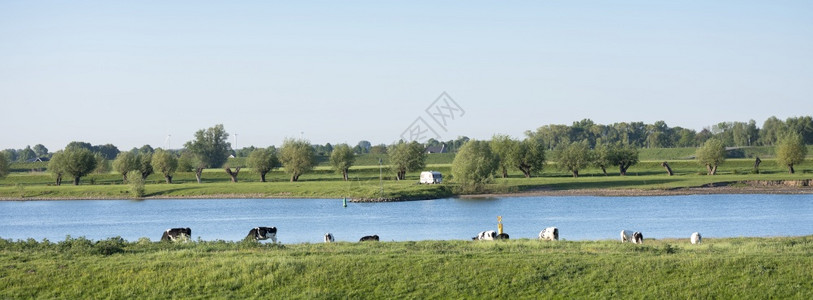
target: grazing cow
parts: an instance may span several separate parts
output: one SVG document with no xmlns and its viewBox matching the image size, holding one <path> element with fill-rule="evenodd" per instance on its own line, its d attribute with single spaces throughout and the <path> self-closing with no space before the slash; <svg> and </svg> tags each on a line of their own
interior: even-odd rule
<svg viewBox="0 0 813 300">
<path fill-rule="evenodd" d="M 245 239 L 252 239 L 256 241 L 262 240 L 271 239 L 273 243 L 276 243 L 277 241 L 276 237 L 277 229 L 276 227 L 258 227 L 251 229 Z"/>
<path fill-rule="evenodd" d="M 620 234 L 622 243 L 625 242 L 630 242 L 636 244 L 643 244 L 643 236 L 641 232 L 633 232 L 629 230 L 622 230 Z"/>
<path fill-rule="evenodd" d="M 507 240 L 509 239 L 509 235 L 506 233 L 501 233 L 497 235 L 496 235 L 495 239 L 498 240 Z"/>
<path fill-rule="evenodd" d="M 694 232 L 691 236 L 690 241 L 691 239 L 691 244 L 700 244 L 702 241 L 702 237 L 699 232 Z"/>
<path fill-rule="evenodd" d="M 546 240 L 555 241 L 559 239 L 559 231 L 557 227 L 549 227 L 542 230 L 539 234 L 539 239 Z"/>
<path fill-rule="evenodd" d="M 633 243 L 638 244 L 643 244 L 643 236 L 641 232 L 634 232 L 633 235 Z"/>
<path fill-rule="evenodd" d="M 333 235 L 330 233 L 326 233 L 324 236 L 324 242 L 327 243 L 331 243 L 335 241 Z"/>
<path fill-rule="evenodd" d="M 191 228 L 172 228 L 165 230 L 161 238 L 161 241 L 175 241 L 181 239 L 189 239 L 191 236 Z"/>
<path fill-rule="evenodd" d="M 477 236 L 473 237 L 472 240 L 494 240 L 496 237 L 497 236 L 496 231 L 492 230 L 488 230 L 490 231 L 484 231 L 480 232 Z"/>
<path fill-rule="evenodd" d="M 370 236 L 363 236 L 360 240 L 360 242 L 367 241 L 379 241 L 379 236 L 377 235 L 374 235 Z"/>
</svg>

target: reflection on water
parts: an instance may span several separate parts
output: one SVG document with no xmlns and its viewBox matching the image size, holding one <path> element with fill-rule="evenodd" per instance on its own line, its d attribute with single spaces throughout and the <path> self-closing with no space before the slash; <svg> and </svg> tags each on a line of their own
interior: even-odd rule
<svg viewBox="0 0 813 300">
<path fill-rule="evenodd" d="M 539 231 L 548 226 L 558 226 L 562 240 L 616 239 L 622 229 L 641 231 L 648 238 L 678 237 L 687 239 L 692 232 L 699 231 L 706 237 L 805 235 L 813 234 L 813 195 L 690 195 L 651 197 L 603 197 L 583 196 L 561 197 L 512 197 L 504 198 L 448 199 L 387 203 L 351 203 L 342 208 L 342 199 L 230 199 L 208 200 L 100 200 L 0 202 L 0 237 L 7 239 L 46 238 L 52 241 L 63 240 L 67 234 L 76 237 L 83 236 L 95 240 L 118 236 L 132 241 L 144 236 L 157 241 L 165 229 L 173 227 L 190 227 L 194 238 L 209 240 L 239 240 L 245 237 L 250 229 L 259 226 L 274 226 L 278 228 L 278 240 L 284 243 L 321 242 L 325 232 L 332 232 L 337 241 L 357 241 L 361 236 L 376 234 L 384 241 L 469 239 L 480 231 L 497 229 L 497 216 L 502 216 L 505 231 L 513 238 L 536 238 Z"/>
</svg>

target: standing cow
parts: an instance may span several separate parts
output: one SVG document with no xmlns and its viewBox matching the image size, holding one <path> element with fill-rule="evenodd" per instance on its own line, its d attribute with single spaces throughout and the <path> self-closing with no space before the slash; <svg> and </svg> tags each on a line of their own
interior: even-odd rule
<svg viewBox="0 0 813 300">
<path fill-rule="evenodd" d="M 643 244 L 643 236 L 641 232 L 633 232 L 629 230 L 622 230 L 620 234 L 622 243 L 626 242 L 630 242 L 636 244 Z"/>
<path fill-rule="evenodd" d="M 276 227 L 256 227 L 251 229 L 245 239 L 252 239 L 256 241 L 262 240 L 271 239 L 273 243 L 276 243 L 277 241 L 276 237 L 277 229 Z"/>
<path fill-rule="evenodd" d="M 334 236 L 330 233 L 325 233 L 324 238 L 324 242 L 327 243 L 331 243 L 335 241 L 334 238 Z"/>
<path fill-rule="evenodd" d="M 702 237 L 699 232 L 693 232 L 690 238 L 691 244 L 700 244 L 702 241 Z"/>
<path fill-rule="evenodd" d="M 539 239 L 544 240 L 557 241 L 559 238 L 559 231 L 557 227 L 549 227 L 542 230 L 539 234 Z"/>
<path fill-rule="evenodd" d="M 171 228 L 166 230 L 165 230 L 161 238 L 161 241 L 167 241 L 186 240 L 191 238 L 191 228 Z"/>
</svg>

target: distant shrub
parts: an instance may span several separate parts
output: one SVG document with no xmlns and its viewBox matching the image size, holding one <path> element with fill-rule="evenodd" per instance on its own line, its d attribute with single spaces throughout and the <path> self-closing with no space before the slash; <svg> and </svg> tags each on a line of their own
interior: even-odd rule
<svg viewBox="0 0 813 300">
<path fill-rule="evenodd" d="M 131 194 L 136 198 L 140 198 L 144 197 L 145 193 L 145 182 L 141 175 L 140 171 L 133 170 L 128 173 L 127 179 Z"/>
</svg>

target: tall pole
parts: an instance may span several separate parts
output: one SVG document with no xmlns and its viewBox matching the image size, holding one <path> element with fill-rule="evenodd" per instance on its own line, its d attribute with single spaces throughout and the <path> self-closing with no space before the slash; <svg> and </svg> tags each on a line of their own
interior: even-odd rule
<svg viewBox="0 0 813 300">
<path fill-rule="evenodd" d="M 383 199 L 383 171 L 382 166 L 383 162 L 381 158 L 379 158 L 380 174 L 380 198 Z"/>
</svg>

